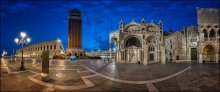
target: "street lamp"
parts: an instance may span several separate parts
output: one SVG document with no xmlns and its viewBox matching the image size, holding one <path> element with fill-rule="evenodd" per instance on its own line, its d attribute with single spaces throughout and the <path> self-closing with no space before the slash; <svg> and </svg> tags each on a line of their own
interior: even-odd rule
<svg viewBox="0 0 220 92">
<path fill-rule="evenodd" d="M 24 44 L 28 44 L 31 40 L 30 38 L 26 38 L 26 33 L 25 32 L 21 32 L 20 34 L 21 38 L 20 40 L 17 38 L 15 38 L 15 42 L 17 45 L 21 45 L 22 47 L 22 58 L 20 70 L 25 70 L 24 66 L 23 55 L 23 46 Z"/>
</svg>

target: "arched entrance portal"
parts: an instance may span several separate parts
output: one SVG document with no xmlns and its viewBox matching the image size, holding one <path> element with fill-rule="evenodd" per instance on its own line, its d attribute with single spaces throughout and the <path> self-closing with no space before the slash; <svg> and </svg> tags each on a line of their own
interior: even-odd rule
<svg viewBox="0 0 220 92">
<path fill-rule="evenodd" d="M 110 58 L 115 59 L 116 62 L 117 55 L 116 54 L 118 49 L 117 44 L 118 46 L 117 42 L 117 38 L 113 37 L 110 41 Z"/>
<path fill-rule="evenodd" d="M 125 44 L 126 54 L 127 52 L 126 57 L 126 62 L 131 63 L 138 63 L 138 61 L 141 61 L 141 53 L 140 55 L 141 51 L 140 48 L 141 50 L 141 43 L 139 39 L 135 37 L 131 37 L 125 41 Z"/>
<path fill-rule="evenodd" d="M 208 45 L 204 47 L 203 52 L 203 61 L 204 61 L 207 62 L 205 61 L 215 62 L 215 51 L 213 46 L 212 45 Z"/>
</svg>

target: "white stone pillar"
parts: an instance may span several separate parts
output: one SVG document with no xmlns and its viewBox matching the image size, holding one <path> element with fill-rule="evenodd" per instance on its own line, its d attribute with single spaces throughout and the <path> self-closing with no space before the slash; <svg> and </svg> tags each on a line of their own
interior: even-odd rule
<svg viewBox="0 0 220 92">
<path fill-rule="evenodd" d="M 124 55 L 124 62 L 127 62 L 127 50 L 125 48 Z"/>
<path fill-rule="evenodd" d="M 123 62 L 123 58 L 124 56 L 123 55 L 124 51 L 121 51 L 121 62 Z"/>
<path fill-rule="evenodd" d="M 199 41 L 201 41 L 201 32 L 199 30 Z"/>
<path fill-rule="evenodd" d="M 207 34 L 208 32 L 208 41 L 210 41 L 209 33 L 210 33 L 208 30 Z"/>
<path fill-rule="evenodd" d="M 144 50 L 144 57 L 143 55 L 144 59 L 144 60 L 143 64 L 146 65 L 148 64 L 147 58 L 148 60 L 148 54 L 146 50 Z"/>
<path fill-rule="evenodd" d="M 121 62 L 121 51 L 119 51 L 118 54 L 118 62 Z"/>
<path fill-rule="evenodd" d="M 157 51 L 155 51 L 154 54 L 154 62 L 157 61 Z"/>
<path fill-rule="evenodd" d="M 113 42 L 110 42 L 109 47 L 110 47 L 109 51 L 110 55 L 110 59 L 112 59 L 112 45 L 111 47 L 112 43 Z"/>
<path fill-rule="evenodd" d="M 138 50 L 138 61 L 142 62 L 141 61 L 141 52 L 139 48 Z"/>
<path fill-rule="evenodd" d="M 161 55 L 162 53 L 161 58 L 161 62 L 162 64 L 166 64 L 166 59 L 165 55 L 166 57 L 165 53 L 165 49 L 163 48 L 162 47 L 162 51 Z"/>
<path fill-rule="evenodd" d="M 115 58 L 116 61 L 114 62 L 118 63 L 118 55 L 119 57 L 118 53 L 119 53 L 117 50 Z"/>
<path fill-rule="evenodd" d="M 188 60 L 191 61 L 191 48 L 189 48 L 188 51 L 187 56 L 188 54 Z"/>
<path fill-rule="evenodd" d="M 218 53 L 216 51 L 215 58 L 216 56 L 216 61 L 214 62 L 218 63 Z"/>
<path fill-rule="evenodd" d="M 130 51 L 131 50 L 127 49 L 127 62 L 131 61 L 129 60 L 130 58 Z"/>
<path fill-rule="evenodd" d="M 199 53 L 199 63 L 203 63 L 202 57 L 202 53 Z"/>
</svg>

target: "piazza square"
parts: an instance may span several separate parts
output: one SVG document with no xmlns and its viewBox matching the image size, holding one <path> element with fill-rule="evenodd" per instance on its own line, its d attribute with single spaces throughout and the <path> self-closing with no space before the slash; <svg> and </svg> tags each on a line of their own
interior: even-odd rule
<svg viewBox="0 0 220 92">
<path fill-rule="evenodd" d="M 32 91 L 59 92 L 80 92 L 92 91 L 97 92 L 114 91 L 118 92 L 123 91 L 139 92 L 180 91 L 210 91 L 219 92 L 219 84 L 220 46 L 219 9 L 220 1 L 216 0 L 210 1 L 174 1 L 170 0 L 164 1 L 116 1 L 112 0 L 102 1 L 90 1 L 86 2 L 82 1 L 25 1 L 1 0 L 1 49 L 1 83 L 1 91 L 6 92 L 11 91 L 34 92 Z"/>
</svg>

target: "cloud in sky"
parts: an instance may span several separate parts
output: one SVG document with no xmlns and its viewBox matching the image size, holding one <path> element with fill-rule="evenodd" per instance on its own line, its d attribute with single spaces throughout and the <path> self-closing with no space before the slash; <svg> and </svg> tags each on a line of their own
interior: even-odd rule
<svg viewBox="0 0 220 92">
<path fill-rule="evenodd" d="M 74 8 L 78 8 L 82 11 L 83 17 L 83 47 L 89 49 L 99 49 L 96 39 L 97 36 L 102 35 L 103 43 L 107 43 L 109 38 L 109 33 L 111 30 L 111 19 L 112 21 L 112 29 L 117 30 L 119 26 L 119 22 L 122 18 L 126 24 L 130 22 L 133 18 L 137 22 L 141 22 L 141 19 L 144 18 L 149 22 L 153 19 L 156 24 L 161 18 L 164 24 L 165 31 L 169 30 L 171 26 L 175 31 L 180 30 L 183 26 L 192 25 L 196 25 L 196 7 L 202 7 L 206 8 L 219 7 L 219 0 L 206 0 L 186 1 L 166 0 L 156 1 L 152 0 L 146 1 L 131 1 L 119 0 L 115 1 L 111 0 L 97 1 L 88 1 L 84 0 L 80 1 L 60 0 L 51 0 L 47 1 L 39 0 L 41 1 L 31 0 L 1 0 L 1 13 L 0 11 L 1 19 L 1 48 L 9 50 L 18 48 L 20 48 L 13 43 L 13 39 L 18 35 L 21 30 L 25 30 L 33 39 L 33 43 L 50 40 L 58 38 L 61 38 L 65 48 L 67 47 L 68 18 L 68 14 L 70 10 Z M 104 44 L 103 48 L 107 49 L 109 44 Z"/>
</svg>

